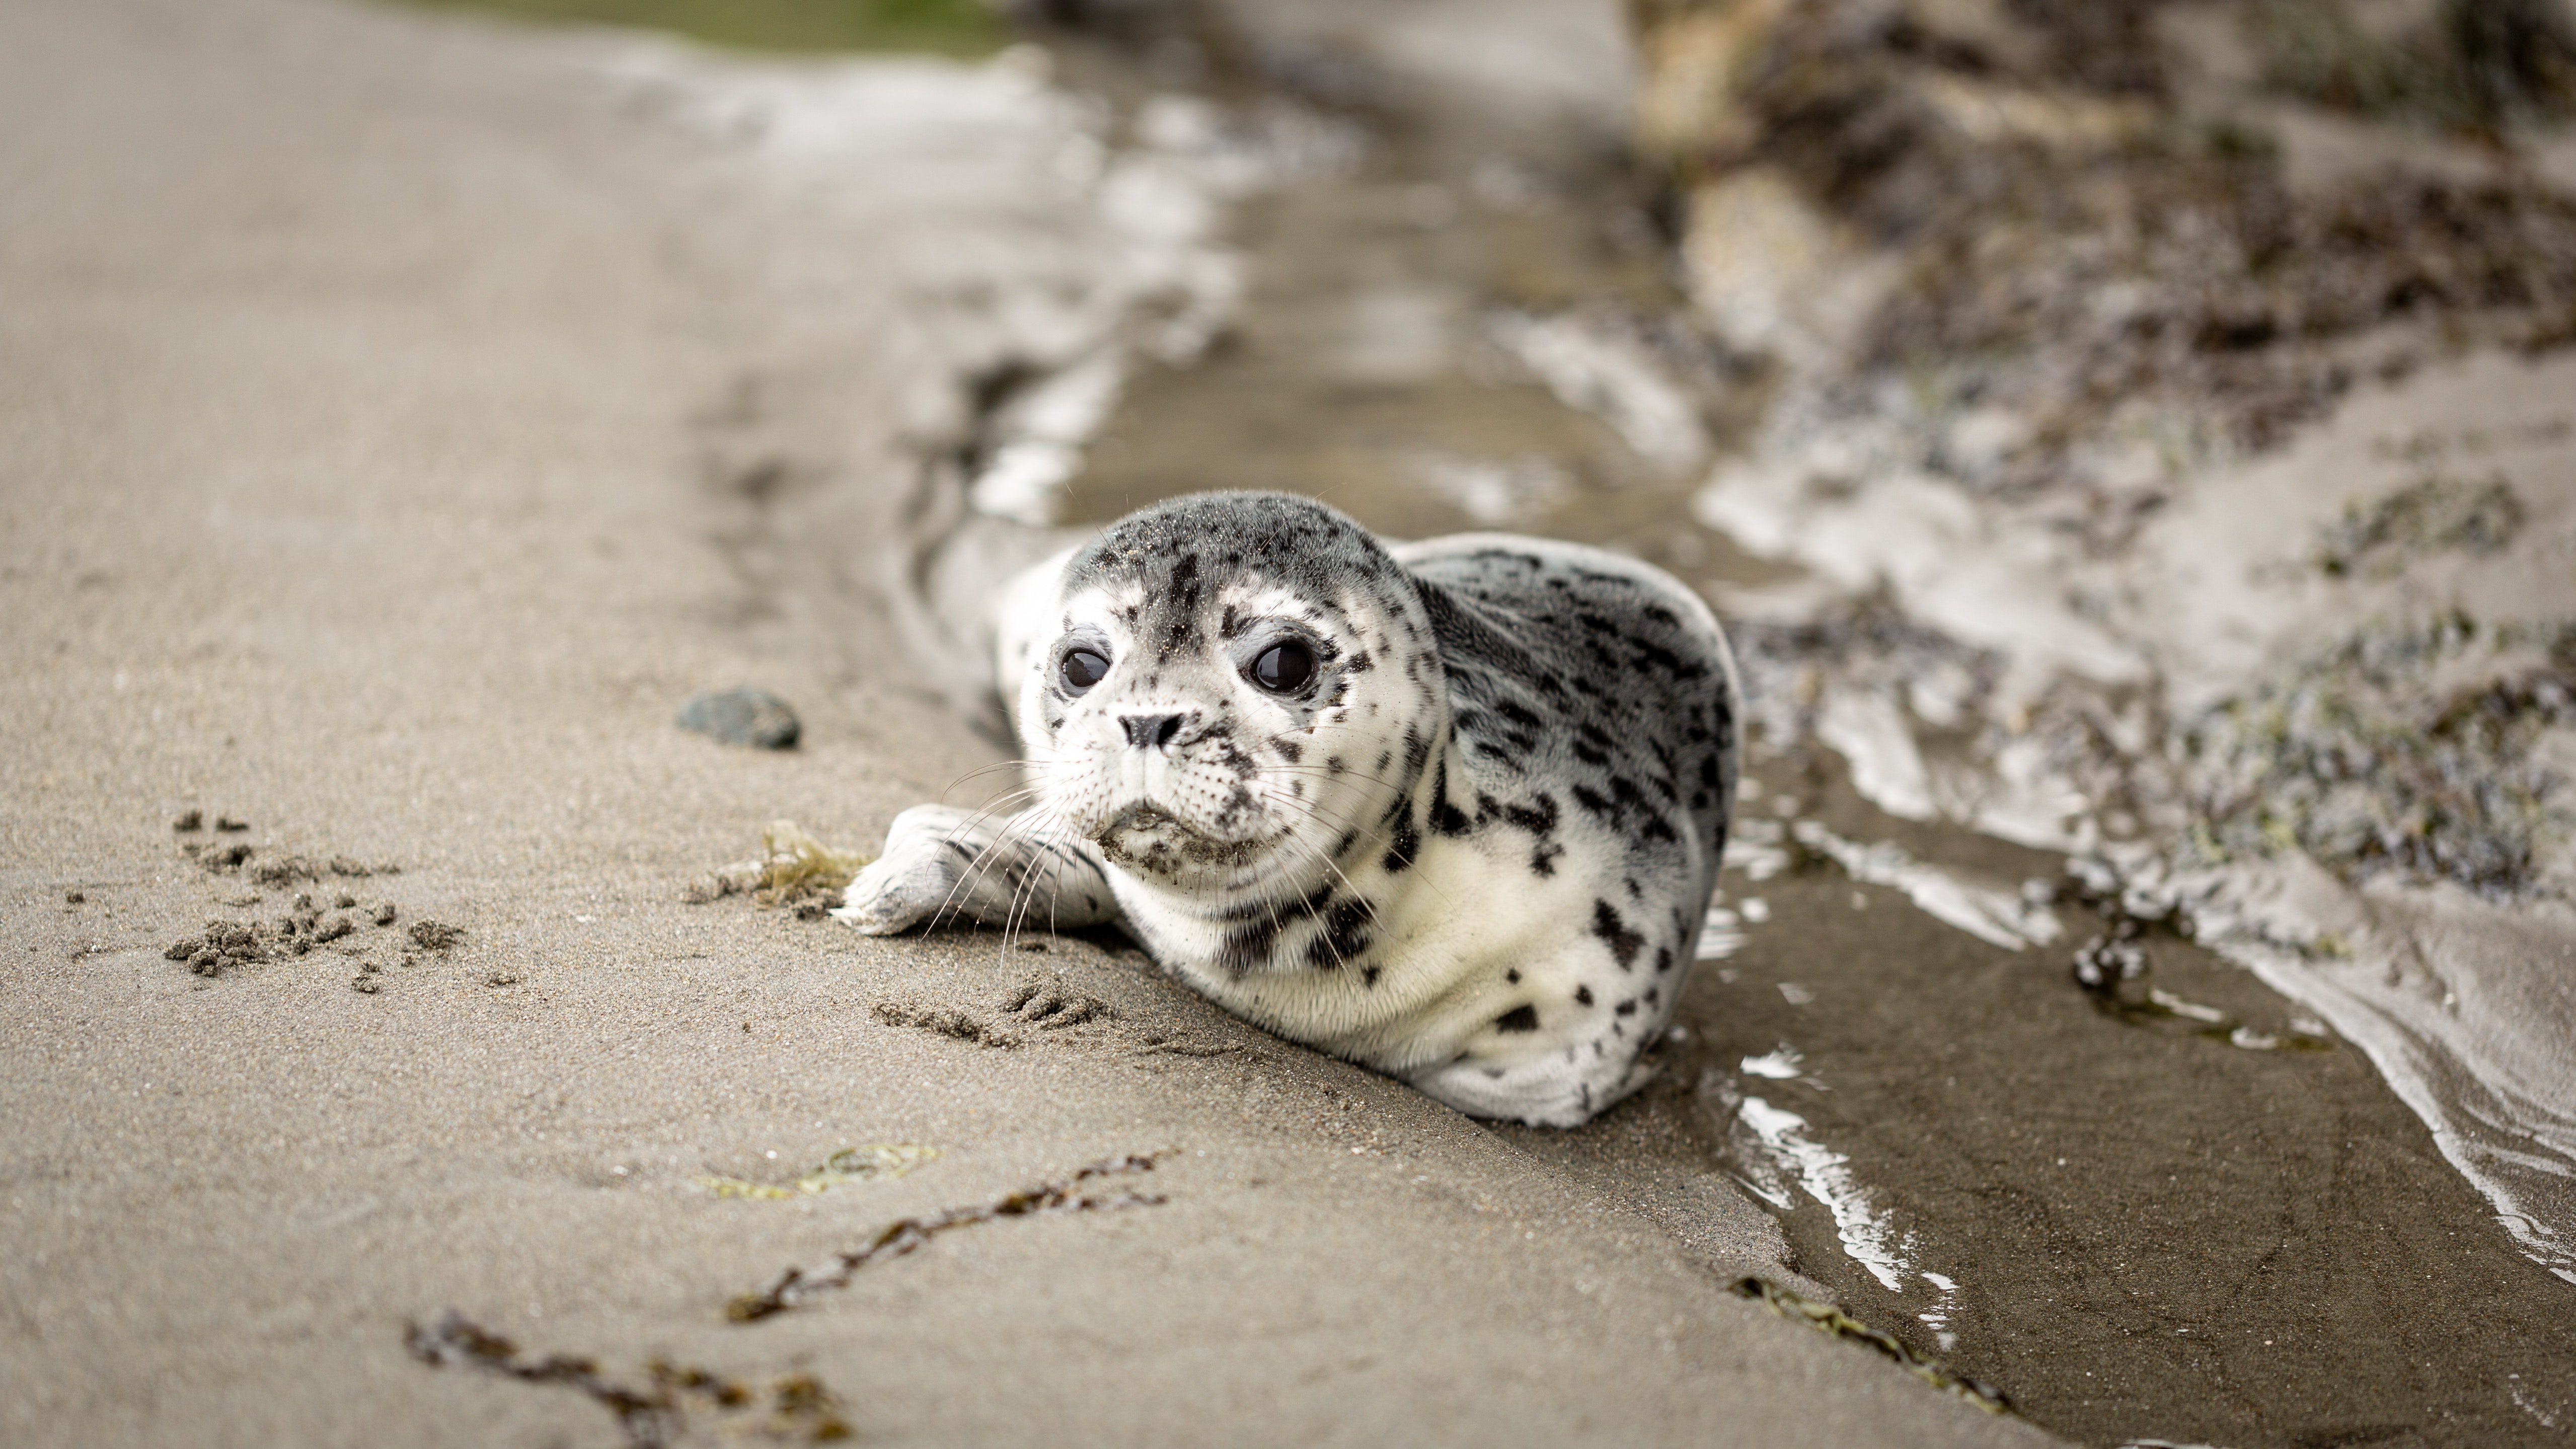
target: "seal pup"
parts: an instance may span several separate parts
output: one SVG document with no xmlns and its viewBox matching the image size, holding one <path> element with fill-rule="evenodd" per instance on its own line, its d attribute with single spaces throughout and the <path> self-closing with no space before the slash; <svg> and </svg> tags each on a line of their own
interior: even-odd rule
<svg viewBox="0 0 2576 1449">
<path fill-rule="evenodd" d="M 1121 925 L 1162 967 L 1225 1008 L 1278 1034 L 1383 1071 L 1468 1114 L 1562 1127 L 1584 1123 L 1643 1083 L 1639 1052 L 1661 1032 L 1691 967 L 1738 782 L 1737 684 L 1726 640 L 1704 603 L 1672 577 L 1635 560 L 1574 544 L 1494 534 L 1469 534 L 1388 548 L 1340 511 L 1291 495 L 1233 492 L 1186 496 L 1141 510 L 1017 579 L 999 603 L 997 673 L 1026 751 L 1034 804 L 1007 818 L 927 805 L 903 812 L 835 915 L 873 935 L 955 916 L 986 924 Z"/>
</svg>

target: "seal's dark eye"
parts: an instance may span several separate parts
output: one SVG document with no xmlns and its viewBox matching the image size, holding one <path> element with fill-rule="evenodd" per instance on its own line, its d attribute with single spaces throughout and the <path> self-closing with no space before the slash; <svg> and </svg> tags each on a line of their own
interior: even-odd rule
<svg viewBox="0 0 2576 1449">
<path fill-rule="evenodd" d="M 1060 674 L 1065 686 L 1077 693 L 1085 691 L 1100 682 L 1109 670 L 1109 662 L 1103 655 L 1088 649 L 1076 648 L 1065 653 L 1060 662 Z"/>
<path fill-rule="evenodd" d="M 1257 656 L 1246 674 L 1257 686 L 1274 693 L 1287 693 L 1303 687 L 1315 674 L 1316 663 L 1310 648 L 1302 642 L 1291 640 L 1275 644 Z"/>
</svg>

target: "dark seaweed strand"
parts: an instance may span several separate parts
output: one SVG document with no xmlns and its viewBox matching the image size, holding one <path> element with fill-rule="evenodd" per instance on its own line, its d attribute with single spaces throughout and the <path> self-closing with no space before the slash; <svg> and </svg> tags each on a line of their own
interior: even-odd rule
<svg viewBox="0 0 2576 1449">
<path fill-rule="evenodd" d="M 1141 1154 L 1111 1159 L 1081 1168 L 1070 1176 L 1014 1192 L 991 1204 L 952 1209 L 929 1218 L 905 1218 L 883 1228 L 864 1249 L 835 1256 L 831 1266 L 811 1273 L 792 1267 L 766 1290 L 737 1297 L 726 1306 L 725 1315 L 732 1322 L 751 1323 L 797 1306 L 815 1294 L 846 1286 L 860 1269 L 912 1253 L 943 1232 L 1000 1219 L 1063 1212 L 1115 1210 L 1162 1205 L 1164 1196 L 1132 1193 L 1095 1197 L 1076 1196 L 1076 1189 L 1088 1180 L 1152 1171 L 1159 1154 Z"/>
<path fill-rule="evenodd" d="M 593 1359 L 559 1355 L 523 1363 L 515 1344 L 476 1325 L 451 1309 L 433 1330 L 407 1323 L 404 1344 L 414 1358 L 432 1366 L 473 1368 L 529 1383 L 558 1385 L 578 1390 L 613 1413 L 629 1444 L 642 1449 L 658 1449 L 676 1439 L 682 1415 L 670 1392 L 645 1393 L 604 1377 Z"/>
<path fill-rule="evenodd" d="M 1980 1380 L 1955 1373 L 1940 1362 L 1923 1357 L 1891 1335 L 1861 1323 L 1832 1304 L 1814 1299 L 1759 1276 L 1736 1279 L 1731 1289 L 1737 1296 L 1761 1301 L 1775 1313 L 1842 1340 L 1861 1344 L 1887 1357 L 1924 1382 L 1993 1414 L 2014 1415 L 2013 1406 L 2000 1390 Z"/>
<path fill-rule="evenodd" d="M 760 1409 L 759 1396 L 742 1384 L 701 1368 L 657 1360 L 648 1365 L 650 1388 L 633 1387 L 605 1376 L 593 1359 L 565 1355 L 523 1360 L 515 1343 L 483 1328 L 451 1308 L 433 1329 L 407 1322 L 404 1347 L 416 1359 L 433 1367 L 477 1370 L 526 1383 L 571 1388 L 604 1407 L 615 1417 L 630 1449 L 665 1449 L 686 1437 L 688 1405 L 693 1401 L 720 1414 L 735 1415 Z M 775 1380 L 770 1389 L 768 1436 L 817 1443 L 851 1439 L 852 1430 L 840 1416 L 840 1401 L 810 1374 L 794 1374 Z"/>
</svg>

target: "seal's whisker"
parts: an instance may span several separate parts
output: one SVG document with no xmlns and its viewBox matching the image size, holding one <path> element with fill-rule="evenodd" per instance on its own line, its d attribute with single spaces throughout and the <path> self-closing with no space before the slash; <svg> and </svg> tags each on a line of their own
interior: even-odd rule
<svg viewBox="0 0 2576 1449">
<path fill-rule="evenodd" d="M 1026 770 L 1042 776 L 1055 767 L 1057 762 L 1031 759 L 1012 759 L 993 763 L 968 772 L 955 778 L 942 790 L 938 799 L 939 803 L 945 803 L 949 795 L 965 784 L 991 774 L 1007 770 Z"/>
<path fill-rule="evenodd" d="M 940 904 L 921 922 L 926 930 L 956 917 L 961 892 L 970 900 L 987 860 L 999 860 L 993 848 L 1008 837 L 1011 827 L 1009 822 L 1021 818 L 1015 815 L 1003 817 L 1004 822 L 991 841 L 975 848 Z M 973 834 L 986 820 L 992 812 L 980 811 L 943 834 L 940 843 L 942 847 L 966 851 Z"/>
<path fill-rule="evenodd" d="M 1040 870 L 1048 869 L 1043 863 L 1039 863 L 1020 876 L 1004 919 L 1001 948 L 1005 958 L 1017 940 L 1028 909 L 1034 905 Z M 1050 816 L 1031 824 L 1026 838 L 1033 840 L 1044 839 L 1044 834 L 1039 827 L 1060 822 Z M 1055 883 L 1058 889 L 1049 893 L 1050 921 L 1054 919 L 1052 907 L 1061 887 L 1060 872 L 1049 872 L 1056 877 Z M 1048 815 L 1044 810 L 1030 814 Z M 996 847 L 1002 842 L 997 836 Z"/>
<path fill-rule="evenodd" d="M 1349 877 L 1336 860 L 1317 847 L 1295 840 L 1292 835 L 1287 842 L 1290 846 L 1301 850 L 1339 879 L 1344 889 L 1366 909 L 1373 923 L 1376 918 L 1376 906 Z M 1329 827 L 1333 822 L 1322 814 L 1320 808 L 1310 809 L 1310 817 L 1322 821 Z M 1346 821 L 1343 828 L 1349 828 Z"/>
<path fill-rule="evenodd" d="M 1043 795 L 1042 785 L 1025 785 L 1019 790 L 1011 790 L 951 827 L 945 836 L 940 836 L 940 843 L 964 849 L 977 832 L 996 817 L 1009 822 L 1019 814 L 1001 810 L 1011 800 L 1035 800 Z M 1011 828 L 1006 824 L 998 828 L 993 840 L 974 848 L 974 860 L 981 860 Z"/>
<path fill-rule="evenodd" d="M 1363 829 L 1358 839 L 1373 842 L 1391 842 L 1392 826 L 1382 826 L 1375 829 Z M 1415 876 L 1416 881 L 1446 902 L 1455 905 L 1454 901 L 1439 883 L 1424 876 Z M 1329 827 L 1335 823 L 1324 815 L 1320 807 L 1311 807 L 1309 813 L 1311 817 L 1322 821 Z M 1339 867 L 1327 858 L 1325 863 L 1339 872 Z M 1343 821 L 1340 828 L 1351 829 L 1351 822 Z M 1355 893 L 1358 887 L 1350 886 Z"/>
<path fill-rule="evenodd" d="M 1391 791 L 1401 792 L 1405 787 L 1399 783 L 1370 773 L 1348 769 L 1337 773 L 1323 767 L 1299 765 L 1271 765 L 1263 767 L 1265 774 L 1292 775 L 1329 780 L 1356 780 L 1379 785 Z"/>
<path fill-rule="evenodd" d="M 951 890 L 941 909 L 944 913 L 955 904 L 960 891 L 964 891 L 970 901 L 974 889 L 995 869 L 1001 870 L 1013 889 L 1014 899 L 1031 874 L 1020 867 L 1012 852 L 1004 847 L 1036 833 L 1039 826 L 1050 823 L 1052 816 L 1047 808 L 1006 816 L 993 837 L 980 848 Z"/>
</svg>

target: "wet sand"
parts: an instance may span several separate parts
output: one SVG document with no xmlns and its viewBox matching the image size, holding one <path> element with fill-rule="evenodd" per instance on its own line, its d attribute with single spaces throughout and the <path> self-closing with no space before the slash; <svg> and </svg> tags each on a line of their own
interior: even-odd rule
<svg viewBox="0 0 2576 1449">
<path fill-rule="evenodd" d="M 1682 1009 L 1691 1036 L 1658 1086 L 1585 1132 L 1502 1134 L 1566 1168 L 1632 1184 L 1719 1166 L 1781 1221 L 1799 1266 L 1861 1320 L 1998 1387 L 2040 1425 L 2084 1442 L 2551 1444 L 2576 1418 L 2576 1346 L 2567 1287 L 2524 1254 L 2364 1052 L 2244 970 L 2163 925 L 2140 936 L 2150 969 L 2108 1003 L 2077 987 L 2068 960 L 2107 921 L 2065 875 L 2067 857 L 1874 807 L 1831 750 L 1774 739 L 1747 814 L 1897 847 L 1957 879 L 2012 895 L 2034 880 L 2057 898 L 2054 941 L 2009 950 L 1932 918 L 1897 891 L 1808 850 L 1721 877 L 1728 904 L 1757 903 L 1735 955 L 1700 965 Z M 1689 514 L 1706 469 L 1644 458 L 1601 413 L 1566 405 L 1512 342 L 1517 317 L 1589 317 L 1600 335 L 1652 348 L 1649 320 L 1684 307 L 1638 207 L 1640 185 L 1581 144 L 1503 132 L 1418 72 L 1411 102 L 1374 115 L 1376 146 L 1350 170 L 1255 198 L 1237 219 L 1251 265 L 1236 334 L 1206 362 L 1140 374 L 1066 497 L 1066 517 L 1097 523 L 1150 500 L 1209 486 L 1281 487 L 1319 496 L 1400 537 L 1503 525 L 1634 550 L 1699 583 L 1717 607 L 1814 586 L 1795 564 L 1755 559 Z M 2363 399 L 2335 436 L 2266 469 L 2357 491 L 2356 437 L 2431 427 L 2509 433 L 2461 408 L 2459 375 L 2444 372 L 2423 395 Z M 1664 374 L 1701 387 L 1710 450 L 1734 453 L 1771 390 L 1764 374 L 1665 350 Z M 2482 390 L 2508 418 L 2550 408 L 2547 384 L 2515 374 Z M 2137 566 L 2149 589 L 2188 592 L 2184 571 Z M 2209 669 L 2174 634 L 2175 670 Z M 2296 523 L 2275 519 L 2252 532 L 2296 540 Z M 2551 467 L 2518 469 L 2547 499 Z M 1514 187 L 1490 180 L 1504 161 L 1521 168 Z M 2217 484 L 2200 511 L 2228 518 Z M 2216 620 L 2213 649 L 2243 648 Z"/>
<path fill-rule="evenodd" d="M 681 886 L 783 816 L 850 844 L 992 757 L 914 650 L 920 611 L 887 596 L 922 509 L 922 442 L 952 428 L 998 329 L 974 304 L 979 268 L 1039 289 L 1080 251 L 1079 228 L 1015 187 L 1041 160 L 978 167 L 889 140 L 879 164 L 789 186 L 671 118 L 670 94 L 602 61 L 594 44 L 285 0 L 0 9 L 0 670 L 0 888 L 8 924 L 0 1162 L 0 1437 L 14 1444 L 645 1443 L 581 1392 L 419 1361 L 404 1336 L 454 1310 L 534 1354 L 580 1354 L 630 1388 L 661 1358 L 753 1385 L 808 1374 L 834 1397 L 729 1409 L 690 1393 L 689 1433 L 842 1423 L 873 1442 L 1485 1441 L 2043 1443 L 2046 1438 L 1729 1292 L 1749 1272 L 1793 1283 L 1777 1228 L 1707 1164 L 1604 1174 L 1235 1023 L 1097 940 L 1007 952 L 989 935 L 878 942 L 735 900 L 685 906 Z M 785 1315 L 742 1326 L 724 1306 L 909 1218 L 980 1205 L 1139 1153 L 1154 1167 L 1098 1180 L 1099 1208 L 963 1226 Z M 691 693 L 752 682 L 798 704 L 805 742 L 781 755 L 728 749 L 671 727 Z M 202 975 L 164 952 L 214 919 L 275 923 L 308 895 L 350 933 Z M 845 1146 L 935 1146 L 909 1175 L 776 1199 L 720 1196 L 707 1176 L 785 1184 Z M 1086 1023 L 1051 1030 L 1018 1003 L 1026 980 L 1099 1003 Z M 253 850 L 237 869 L 210 872 L 188 843 Z"/>
</svg>

